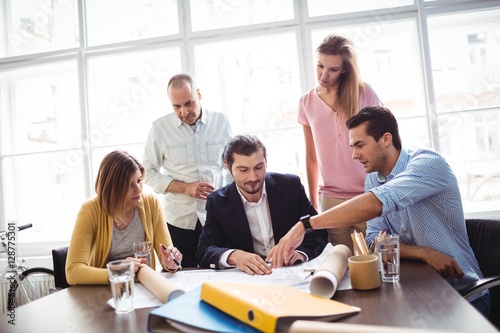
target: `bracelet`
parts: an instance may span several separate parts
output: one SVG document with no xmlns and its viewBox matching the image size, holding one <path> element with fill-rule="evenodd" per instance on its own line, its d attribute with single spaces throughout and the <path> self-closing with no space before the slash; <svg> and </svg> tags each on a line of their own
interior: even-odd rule
<svg viewBox="0 0 500 333">
<path fill-rule="evenodd" d="M 139 282 L 138 276 L 140 269 L 144 266 L 139 266 L 138 270 L 135 272 L 134 279 L 135 282 Z"/>
<path fill-rule="evenodd" d="M 179 266 L 174 270 L 169 269 L 165 264 L 165 270 L 170 273 L 174 273 L 178 271 L 180 268 Z"/>
</svg>

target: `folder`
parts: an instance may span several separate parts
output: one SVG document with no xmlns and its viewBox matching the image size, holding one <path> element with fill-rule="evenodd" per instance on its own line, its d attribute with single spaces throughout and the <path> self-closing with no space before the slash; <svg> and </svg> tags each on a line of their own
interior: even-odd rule
<svg viewBox="0 0 500 333">
<path fill-rule="evenodd" d="M 246 324 L 251 326 L 263 332 L 286 332 L 294 321 L 301 319 L 310 320 L 331 321 L 360 312 L 360 308 L 317 296 L 286 285 L 278 284 L 253 284 L 231 283 L 216 281 L 204 281 L 201 287 L 201 299 L 209 304 Z"/>
<path fill-rule="evenodd" d="M 230 333 L 258 333 L 259 331 L 241 322 L 208 304 L 200 299 L 200 295 L 201 285 L 186 293 L 179 296 L 171 300 L 159 307 L 153 310 L 149 313 L 147 326 L 148 332 L 154 333 L 165 332 L 207 332 Z"/>
</svg>

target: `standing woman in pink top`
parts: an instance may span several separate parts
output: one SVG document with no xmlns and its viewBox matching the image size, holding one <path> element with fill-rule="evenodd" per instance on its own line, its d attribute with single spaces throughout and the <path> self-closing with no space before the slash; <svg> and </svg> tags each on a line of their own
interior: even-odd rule
<svg viewBox="0 0 500 333">
<path fill-rule="evenodd" d="M 318 85 L 302 96 L 299 102 L 298 122 L 303 125 L 306 151 L 306 167 L 310 200 L 315 208 L 321 212 L 337 205 L 364 192 L 364 181 L 366 175 L 362 164 L 352 159 L 352 149 L 349 144 L 348 130 L 346 126 L 346 121 L 366 106 L 383 105 L 374 91 L 368 84 L 361 81 L 354 47 L 349 39 L 340 35 L 333 34 L 327 36 L 317 48 L 317 58 L 316 73 Z M 366 221 L 348 228 L 337 228 L 328 230 L 330 243 L 335 244 L 346 244 L 353 252 L 353 246 L 350 234 L 354 230 L 366 233 Z"/>
</svg>

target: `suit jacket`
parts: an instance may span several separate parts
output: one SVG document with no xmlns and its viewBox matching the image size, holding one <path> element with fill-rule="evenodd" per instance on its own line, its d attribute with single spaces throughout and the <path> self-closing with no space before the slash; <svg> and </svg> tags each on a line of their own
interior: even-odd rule
<svg viewBox="0 0 500 333">
<path fill-rule="evenodd" d="M 207 219 L 200 236 L 197 254 L 197 262 L 200 267 L 211 268 L 219 268 L 219 259 L 224 252 L 230 249 L 239 249 L 247 252 L 254 253 L 252 237 L 243 203 L 234 182 L 208 195 L 206 205 Z M 291 174 L 266 173 L 265 183 L 271 218 L 275 245 L 297 223 L 302 216 L 309 214 L 312 216 L 318 214 L 307 197 L 299 177 Z M 327 230 L 316 230 L 305 235 L 303 242 L 297 249 L 307 254 L 310 260 L 320 254 L 327 243 Z"/>
</svg>

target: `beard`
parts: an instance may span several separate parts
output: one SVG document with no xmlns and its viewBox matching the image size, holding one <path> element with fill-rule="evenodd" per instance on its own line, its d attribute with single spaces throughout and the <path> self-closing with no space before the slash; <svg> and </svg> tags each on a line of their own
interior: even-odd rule
<svg viewBox="0 0 500 333">
<path fill-rule="evenodd" d="M 253 194 L 251 195 L 258 193 L 262 188 L 263 181 L 259 181 L 254 183 L 256 183 L 256 184 L 252 186 L 250 185 L 246 185 L 244 182 L 243 186 L 238 185 L 241 191 L 246 192 L 244 193 Z"/>
</svg>

